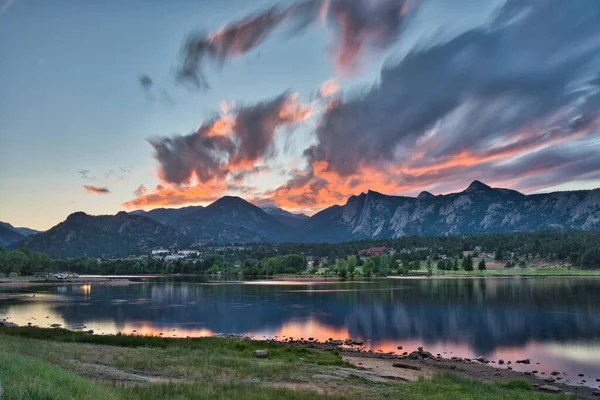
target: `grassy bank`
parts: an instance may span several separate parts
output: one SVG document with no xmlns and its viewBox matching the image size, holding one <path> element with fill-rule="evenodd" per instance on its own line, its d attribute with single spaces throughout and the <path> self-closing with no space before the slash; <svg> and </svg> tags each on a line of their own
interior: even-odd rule
<svg viewBox="0 0 600 400">
<path fill-rule="evenodd" d="M 450 374 L 437 374 L 430 379 L 407 383 L 393 381 L 375 382 L 361 378 L 360 370 L 350 367 L 337 352 L 328 352 L 274 343 L 264 343 L 225 338 L 171 339 L 157 337 L 109 336 L 97 336 L 57 329 L 21 328 L 0 328 L 0 382 L 6 399 L 188 399 L 303 399 L 326 398 L 374 399 L 391 398 L 416 399 L 547 399 L 556 397 L 533 392 L 528 383 L 518 380 L 490 383 L 486 383 Z M 255 349 L 269 349 L 269 356 L 265 359 L 257 359 L 252 355 Z"/>
</svg>

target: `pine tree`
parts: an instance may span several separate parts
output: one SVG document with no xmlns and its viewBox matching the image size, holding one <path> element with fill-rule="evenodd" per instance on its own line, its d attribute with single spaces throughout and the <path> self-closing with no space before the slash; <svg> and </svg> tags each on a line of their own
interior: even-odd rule
<svg viewBox="0 0 600 400">
<path fill-rule="evenodd" d="M 478 265 L 479 272 L 480 271 L 484 272 L 482 271 L 486 270 L 486 266 L 485 259 L 481 258 Z"/>
<path fill-rule="evenodd" d="M 468 272 L 474 271 L 473 270 L 473 261 L 471 256 L 470 254 L 466 256 L 468 257 L 463 258 L 463 262 L 462 265 L 464 270 Z"/>
</svg>

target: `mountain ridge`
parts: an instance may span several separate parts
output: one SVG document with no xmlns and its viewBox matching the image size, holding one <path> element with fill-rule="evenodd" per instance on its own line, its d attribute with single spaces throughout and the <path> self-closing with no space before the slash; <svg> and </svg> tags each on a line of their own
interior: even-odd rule
<svg viewBox="0 0 600 400">
<path fill-rule="evenodd" d="M 127 232 L 131 238 L 128 249 L 141 245 L 147 248 L 152 244 L 164 246 L 203 241 L 217 243 L 337 242 L 366 239 L 383 239 L 414 235 L 431 236 L 559 229 L 600 230 L 600 189 L 556 192 L 526 195 L 515 190 L 491 187 L 479 181 L 474 181 L 462 192 L 435 195 L 424 191 L 416 197 L 386 195 L 372 190 L 348 198 L 345 204 L 331 206 L 309 217 L 290 213 L 276 206 L 265 205 L 261 208 L 239 197 L 226 196 L 205 207 L 161 208 L 147 211 L 137 210 L 130 213 L 121 212 L 112 217 L 138 217 L 156 224 L 150 229 L 148 223 L 139 223 L 148 231 L 161 226 L 166 236 L 165 241 L 148 233 L 135 236 L 137 232 Z M 23 246 L 30 247 L 46 239 L 54 228 L 22 241 Z M 73 213 L 61 224 L 91 217 L 84 213 Z M 48 239 L 48 246 L 59 249 L 61 237 L 56 237 L 57 244 Z M 105 234 L 118 236 L 120 232 L 108 230 Z M 89 234 L 84 226 L 79 234 Z"/>
</svg>

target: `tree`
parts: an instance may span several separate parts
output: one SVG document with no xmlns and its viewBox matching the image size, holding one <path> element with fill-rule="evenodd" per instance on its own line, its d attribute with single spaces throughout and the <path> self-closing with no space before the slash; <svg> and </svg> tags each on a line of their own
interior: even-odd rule
<svg viewBox="0 0 600 400">
<path fill-rule="evenodd" d="M 426 262 L 426 264 L 427 272 L 428 276 L 432 276 L 433 272 L 432 271 L 432 262 L 430 257 L 429 256 Z"/>
<path fill-rule="evenodd" d="M 495 254 L 495 260 L 500 261 L 504 259 L 504 253 L 502 249 L 503 248 L 498 248 L 498 249 Z"/>
<path fill-rule="evenodd" d="M 463 258 L 462 266 L 465 271 L 469 272 L 473 271 L 473 261 L 471 256 L 470 254 Z"/>
<path fill-rule="evenodd" d="M 437 265 L 437 269 L 443 273 L 441 274 L 445 274 L 446 269 L 448 269 L 447 261 L 445 260 L 440 260 Z M 450 263 L 451 263 L 449 259 L 448 261 Z"/>
<path fill-rule="evenodd" d="M 583 268 L 588 269 L 596 269 L 600 268 L 600 247 L 594 247 L 584 253 L 581 259 L 581 264 Z"/>
<path fill-rule="evenodd" d="M 411 265 L 411 269 L 415 271 L 416 271 L 420 270 L 421 266 L 421 265 L 419 260 L 415 260 Z"/>
<path fill-rule="evenodd" d="M 354 276 L 357 264 L 357 257 L 354 255 L 352 255 L 348 257 L 347 267 L 348 273 L 350 276 Z"/>
<path fill-rule="evenodd" d="M 453 263 L 452 268 L 454 271 L 458 271 L 459 267 L 459 263 L 457 258 L 455 258 Z"/>
<path fill-rule="evenodd" d="M 347 260 L 343 259 L 339 259 L 337 263 L 337 272 L 340 277 L 344 278 L 347 276 L 348 272 L 347 264 Z"/>
<path fill-rule="evenodd" d="M 366 261 L 362 267 L 363 275 L 366 277 L 370 277 L 372 274 L 374 270 L 375 265 L 373 261 L 373 260 L 370 259 Z"/>
<path fill-rule="evenodd" d="M 478 270 L 482 272 L 485 270 L 486 270 L 486 264 L 485 259 L 481 258 L 478 264 Z"/>
</svg>

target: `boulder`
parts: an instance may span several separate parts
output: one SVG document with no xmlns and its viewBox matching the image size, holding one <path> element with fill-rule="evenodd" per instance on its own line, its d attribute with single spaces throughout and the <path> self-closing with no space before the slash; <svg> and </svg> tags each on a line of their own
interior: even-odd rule
<svg viewBox="0 0 600 400">
<path fill-rule="evenodd" d="M 522 360 L 517 360 L 516 363 L 523 364 L 529 364 L 531 363 L 530 359 L 524 359 Z"/>
<path fill-rule="evenodd" d="M 553 371 L 551 374 L 551 375 L 556 376 L 560 374 L 558 371 Z"/>
<path fill-rule="evenodd" d="M 538 388 L 540 389 L 538 390 L 550 393 L 559 393 L 563 390 L 555 386 L 548 385 L 544 385 Z"/>
<path fill-rule="evenodd" d="M 501 359 L 497 362 L 501 365 L 503 365 L 505 363 L 503 359 Z"/>
<path fill-rule="evenodd" d="M 398 346 L 397 348 L 398 350 L 402 350 L 403 349 L 402 346 Z"/>
<path fill-rule="evenodd" d="M 255 357 L 260 358 L 264 358 L 268 357 L 268 350 L 264 349 L 266 350 L 257 350 L 253 353 Z"/>
<path fill-rule="evenodd" d="M 417 350 L 417 351 L 422 352 L 423 351 L 423 347 L 421 346 L 419 346 Z"/>
<path fill-rule="evenodd" d="M 596 391 L 592 392 L 592 394 L 593 396 L 600 397 L 600 391 Z"/>
<path fill-rule="evenodd" d="M 2 321 L 0 324 L 5 327 L 18 327 L 18 325 L 12 322 L 6 321 Z"/>
<path fill-rule="evenodd" d="M 59 328 L 63 325 L 56 323 L 54 324 L 49 325 L 54 328 Z"/>
</svg>

